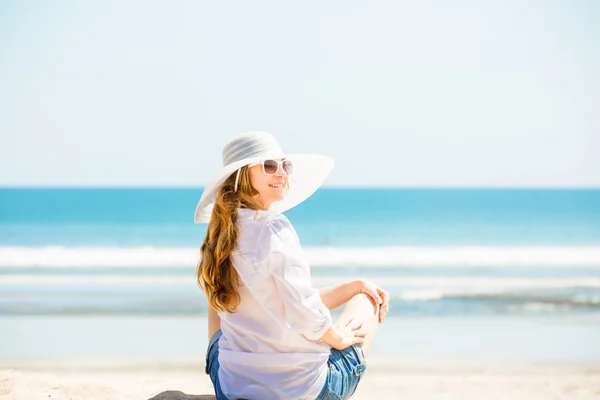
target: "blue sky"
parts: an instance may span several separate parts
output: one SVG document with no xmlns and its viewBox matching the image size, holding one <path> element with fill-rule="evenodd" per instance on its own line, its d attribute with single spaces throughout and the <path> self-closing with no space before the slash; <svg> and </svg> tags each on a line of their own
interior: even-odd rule
<svg viewBox="0 0 600 400">
<path fill-rule="evenodd" d="M 272 1 L 233 2 L 71 1 L 4 1 L 0 8 L 0 186 L 203 186 L 219 168 L 222 146 L 235 134 L 249 130 L 269 130 L 277 136 L 286 152 L 328 154 L 337 161 L 327 186 L 512 187 L 600 187 L 600 23 L 600 6 L 591 1 L 509 1 L 405 2 L 313 1 L 292 3 Z"/>
</svg>

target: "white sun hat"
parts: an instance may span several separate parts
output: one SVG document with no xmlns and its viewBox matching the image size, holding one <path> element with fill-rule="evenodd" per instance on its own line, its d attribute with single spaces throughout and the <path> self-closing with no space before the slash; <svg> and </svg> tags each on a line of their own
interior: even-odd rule
<svg viewBox="0 0 600 400">
<path fill-rule="evenodd" d="M 223 167 L 205 188 L 195 210 L 194 223 L 209 223 L 217 191 L 227 178 L 244 166 L 260 162 L 267 159 L 274 159 L 285 158 L 293 162 L 293 174 L 288 178 L 289 190 L 284 199 L 271 205 L 270 210 L 281 213 L 292 208 L 308 198 L 319 188 L 333 169 L 334 161 L 328 156 L 313 154 L 290 154 L 284 153 L 275 137 L 268 132 L 260 131 L 252 131 L 237 135 L 228 143 L 224 147 L 222 154 Z"/>
</svg>

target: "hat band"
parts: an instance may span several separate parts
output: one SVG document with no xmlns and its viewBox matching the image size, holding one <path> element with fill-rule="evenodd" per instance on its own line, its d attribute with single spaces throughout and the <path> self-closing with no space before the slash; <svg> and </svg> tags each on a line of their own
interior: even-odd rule
<svg viewBox="0 0 600 400">
<path fill-rule="evenodd" d="M 232 144 L 224 149 L 222 157 L 223 161 L 223 166 L 226 166 L 244 159 L 257 158 L 274 154 L 284 154 L 277 142 L 265 141 L 258 142 L 254 141 L 239 141 Z"/>
</svg>

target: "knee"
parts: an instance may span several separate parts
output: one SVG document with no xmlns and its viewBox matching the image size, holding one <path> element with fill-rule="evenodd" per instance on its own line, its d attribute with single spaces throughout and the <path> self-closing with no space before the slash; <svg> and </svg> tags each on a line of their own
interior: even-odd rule
<svg viewBox="0 0 600 400">
<path fill-rule="evenodd" d="M 362 307 L 367 308 L 375 314 L 379 314 L 380 305 L 375 302 L 372 297 L 366 294 L 362 293 L 354 296 L 352 300 L 360 304 L 361 304 Z"/>
</svg>

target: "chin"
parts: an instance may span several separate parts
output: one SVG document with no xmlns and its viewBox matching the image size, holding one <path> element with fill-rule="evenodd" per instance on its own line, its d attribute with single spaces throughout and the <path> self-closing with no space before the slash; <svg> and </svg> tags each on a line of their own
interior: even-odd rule
<svg viewBox="0 0 600 400">
<path fill-rule="evenodd" d="M 281 201 L 285 199 L 285 195 L 281 195 L 283 196 L 278 196 L 272 199 L 272 201 L 273 203 Z"/>
</svg>

